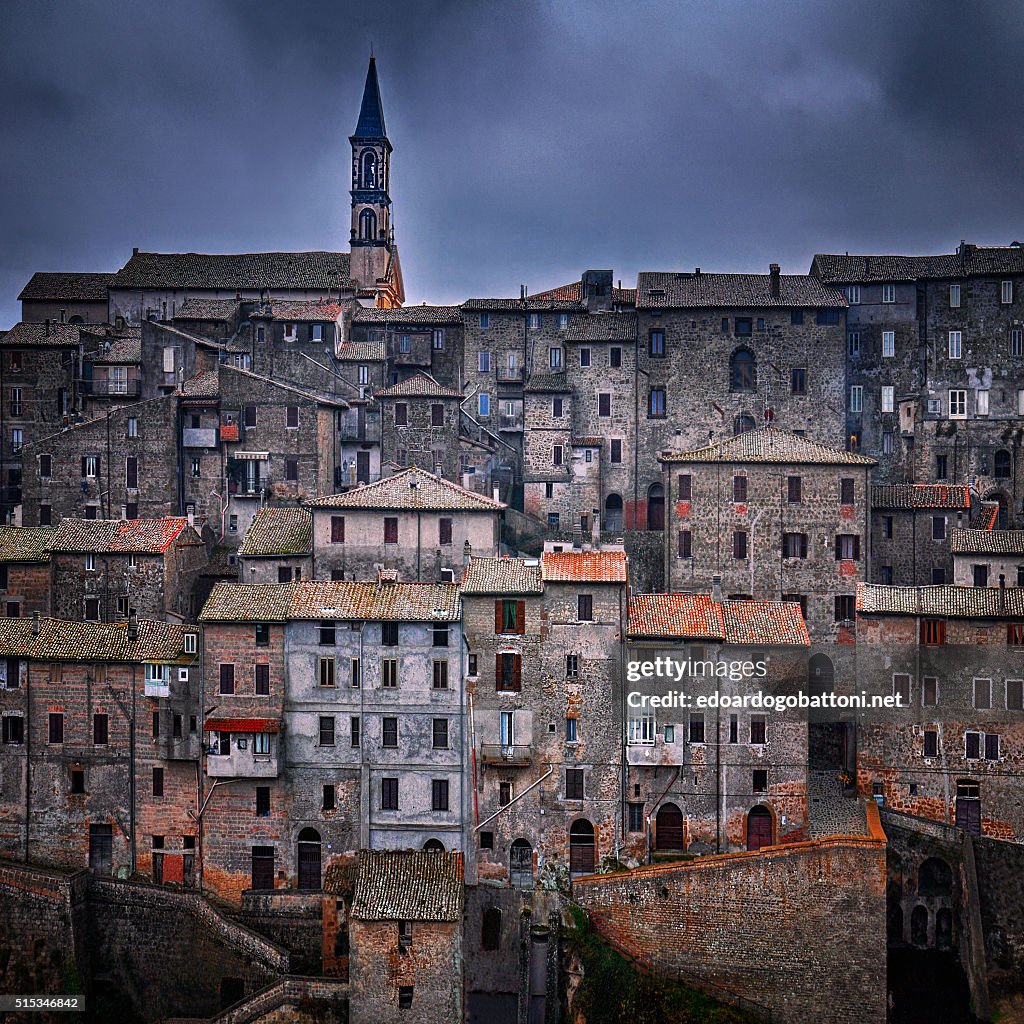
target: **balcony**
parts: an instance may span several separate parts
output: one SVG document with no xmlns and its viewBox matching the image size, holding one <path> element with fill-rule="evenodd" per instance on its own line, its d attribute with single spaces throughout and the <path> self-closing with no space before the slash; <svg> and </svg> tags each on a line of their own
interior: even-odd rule
<svg viewBox="0 0 1024 1024">
<path fill-rule="evenodd" d="M 206 773 L 209 778 L 276 778 L 278 774 L 278 759 L 276 754 L 253 754 L 251 748 L 244 750 L 233 749 L 230 755 L 208 754 L 206 762 Z"/>
<path fill-rule="evenodd" d="M 523 381 L 524 377 L 524 370 L 522 366 L 497 365 L 496 370 L 496 380 L 500 383 L 519 383 Z"/>
<path fill-rule="evenodd" d="M 511 415 L 503 414 L 499 415 L 498 426 L 499 431 L 518 432 L 523 432 L 523 416 L 522 411 Z"/>
<path fill-rule="evenodd" d="M 115 380 L 103 379 L 83 380 L 81 384 L 82 394 L 94 397 L 127 398 L 134 398 L 139 396 L 141 392 L 141 382 L 139 378 L 124 380 Z"/>
<path fill-rule="evenodd" d="M 530 744 L 481 744 L 481 762 L 484 764 L 499 765 L 507 767 L 529 767 L 532 762 L 532 749 Z"/>
<path fill-rule="evenodd" d="M 338 430 L 339 439 L 344 442 L 379 443 L 381 439 L 381 429 L 379 416 L 375 416 L 368 419 L 364 419 L 360 424 L 355 417 L 343 420 Z"/>
<path fill-rule="evenodd" d="M 160 698 L 161 697 L 170 697 L 171 693 L 170 684 L 169 680 L 154 680 L 146 679 L 144 686 L 144 693 L 146 697 Z"/>
<path fill-rule="evenodd" d="M 216 448 L 218 444 L 218 432 L 216 428 L 183 428 L 182 435 L 182 446 L 188 448 Z"/>
</svg>

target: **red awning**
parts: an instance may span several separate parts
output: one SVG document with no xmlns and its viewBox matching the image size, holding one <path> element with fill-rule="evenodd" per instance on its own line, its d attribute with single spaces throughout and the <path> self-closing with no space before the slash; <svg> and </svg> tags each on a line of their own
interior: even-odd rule
<svg viewBox="0 0 1024 1024">
<path fill-rule="evenodd" d="M 213 717 L 206 719 L 203 731 L 210 731 L 240 733 L 279 733 L 280 721 L 275 719 L 259 718 L 245 719 L 241 718 Z"/>
</svg>

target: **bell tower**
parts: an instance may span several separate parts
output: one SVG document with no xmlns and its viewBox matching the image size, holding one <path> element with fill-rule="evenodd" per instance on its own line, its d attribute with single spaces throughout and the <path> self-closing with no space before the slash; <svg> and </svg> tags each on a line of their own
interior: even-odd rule
<svg viewBox="0 0 1024 1024">
<path fill-rule="evenodd" d="M 374 56 L 369 63 L 357 125 L 350 141 L 352 150 L 350 262 L 352 279 L 363 294 L 374 292 L 377 305 L 387 307 L 401 305 L 404 297 L 391 217 L 391 200 L 389 194 L 391 143 L 387 137 Z"/>
</svg>

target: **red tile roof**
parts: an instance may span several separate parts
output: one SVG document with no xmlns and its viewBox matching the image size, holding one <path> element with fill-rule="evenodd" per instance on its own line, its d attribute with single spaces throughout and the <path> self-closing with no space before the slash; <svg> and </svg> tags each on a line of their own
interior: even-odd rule
<svg viewBox="0 0 1024 1024">
<path fill-rule="evenodd" d="M 156 519 L 118 520 L 86 520 L 68 517 L 61 520 L 50 546 L 50 551 L 77 553 L 130 553 L 163 554 L 189 525 L 185 517 L 168 517 Z"/>
<path fill-rule="evenodd" d="M 256 718 L 209 717 L 204 721 L 204 731 L 213 731 L 243 733 L 275 733 L 279 732 L 280 723 L 278 719 Z"/>
<path fill-rule="evenodd" d="M 873 508 L 892 509 L 967 509 L 970 505 L 970 494 L 968 485 L 934 484 L 897 484 L 895 485 L 877 485 L 872 488 L 872 504 Z"/>
<path fill-rule="evenodd" d="M 709 640 L 730 643 L 768 645 L 785 644 L 808 645 L 810 641 L 799 603 L 762 600 L 738 601 L 717 601 L 707 594 L 673 594 L 634 595 L 629 599 L 628 634 L 633 637 L 661 637 L 678 639 Z"/>
<path fill-rule="evenodd" d="M 545 582 L 588 582 L 625 583 L 627 579 L 627 560 L 624 551 L 575 551 L 571 552 L 545 552 L 542 557 L 542 577 Z"/>
</svg>

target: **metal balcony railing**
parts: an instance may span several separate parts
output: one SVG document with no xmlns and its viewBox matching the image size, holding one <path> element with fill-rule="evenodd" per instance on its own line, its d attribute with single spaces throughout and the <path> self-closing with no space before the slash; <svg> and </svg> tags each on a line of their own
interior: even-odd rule
<svg viewBox="0 0 1024 1024">
<path fill-rule="evenodd" d="M 138 397 L 141 391 L 141 380 L 137 378 L 125 380 L 111 380 L 103 379 L 86 380 L 82 382 L 82 390 L 84 394 L 94 397 L 129 398 Z"/>
<path fill-rule="evenodd" d="M 499 764 L 507 766 L 529 766 L 532 761 L 532 749 L 530 744 L 481 744 L 481 759 L 483 764 Z"/>
</svg>

